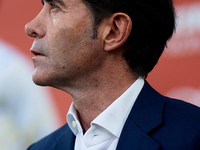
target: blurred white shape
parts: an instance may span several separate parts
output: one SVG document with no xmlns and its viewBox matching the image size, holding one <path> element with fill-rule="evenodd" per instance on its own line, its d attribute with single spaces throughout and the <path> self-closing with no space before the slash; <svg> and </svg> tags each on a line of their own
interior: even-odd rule
<svg viewBox="0 0 200 150">
<path fill-rule="evenodd" d="M 179 99 L 181 99 L 187 102 L 191 103 L 200 107 L 200 89 L 196 89 L 192 87 L 176 87 L 178 88 L 174 88 L 170 90 L 167 94 L 167 96 Z"/>
<path fill-rule="evenodd" d="M 168 44 L 168 49 L 166 49 L 165 54 L 167 54 L 166 57 L 184 57 L 198 54 L 199 56 L 200 54 L 200 2 L 196 2 L 196 3 L 189 4 L 185 4 L 176 6 L 177 20 L 177 28 L 175 33 L 173 37 Z"/>
<path fill-rule="evenodd" d="M 41 87 L 35 85 L 32 81 L 32 70 L 28 60 L 13 47 L 7 43 L 0 39 L 0 150 L 25 150 L 30 144 L 43 137 L 54 130 L 59 127 L 60 121 L 55 108 L 51 97 L 47 90 Z"/>
</svg>

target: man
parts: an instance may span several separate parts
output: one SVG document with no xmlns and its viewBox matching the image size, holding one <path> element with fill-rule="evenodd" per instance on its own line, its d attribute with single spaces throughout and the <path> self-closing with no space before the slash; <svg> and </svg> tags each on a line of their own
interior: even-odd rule
<svg viewBox="0 0 200 150">
<path fill-rule="evenodd" d="M 33 74 L 33 81 L 37 84 L 43 86 L 51 86 L 67 92 L 72 96 L 73 102 L 67 115 L 67 119 L 68 123 L 53 133 L 28 148 L 30 150 L 106 150 L 156 150 L 160 149 L 167 150 L 195 150 L 200 149 L 200 109 L 197 107 L 178 100 L 174 100 L 163 96 L 157 93 L 144 79 L 153 68 L 157 62 L 165 46 L 167 41 L 173 33 L 174 28 L 174 10 L 171 0 L 103 0 L 99 1 L 95 0 L 42 0 L 43 8 L 36 18 L 26 25 L 25 30 L 28 35 L 35 38 L 31 51 L 34 55 L 33 60 L 35 70 Z"/>
</svg>

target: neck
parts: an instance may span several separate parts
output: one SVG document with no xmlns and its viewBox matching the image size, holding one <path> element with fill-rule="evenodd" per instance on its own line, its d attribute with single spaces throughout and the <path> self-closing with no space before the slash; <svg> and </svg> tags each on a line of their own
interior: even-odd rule
<svg viewBox="0 0 200 150">
<path fill-rule="evenodd" d="M 124 76 L 122 74 L 117 78 L 119 79 L 112 82 L 99 80 L 99 82 L 93 86 L 89 87 L 91 88 L 86 88 L 81 91 L 80 90 L 75 92 L 75 94 L 72 94 L 74 105 L 77 110 L 79 115 L 79 119 L 83 129 L 86 131 L 90 128 L 90 123 L 101 113 L 111 104 L 120 96 L 132 85 L 135 80 L 133 77 L 125 78 L 124 80 Z"/>
<path fill-rule="evenodd" d="M 90 127 L 90 123 L 122 94 L 131 86 L 136 79 L 131 72 L 126 62 L 127 61 L 119 61 L 118 64 L 115 58 L 115 63 L 106 63 L 110 65 L 103 66 L 105 67 L 100 69 L 99 70 L 99 71 L 94 74 L 85 77 L 77 81 L 75 86 L 69 88 L 65 87 L 64 90 L 72 96 L 74 104 L 74 106 L 77 110 L 79 115 L 79 120 L 82 126 L 83 130 L 87 131 Z"/>
</svg>

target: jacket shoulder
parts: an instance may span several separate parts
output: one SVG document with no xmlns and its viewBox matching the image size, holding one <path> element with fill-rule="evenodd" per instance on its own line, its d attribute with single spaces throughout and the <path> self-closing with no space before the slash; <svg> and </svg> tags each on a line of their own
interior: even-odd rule
<svg viewBox="0 0 200 150">
<path fill-rule="evenodd" d="M 181 100 L 166 97 L 162 95 L 156 91 L 146 82 L 140 94 L 137 99 L 132 111 L 132 117 L 135 122 L 138 126 L 158 143 L 159 143 L 163 150 L 178 150 L 176 149 L 187 150 L 189 149 L 194 150 L 199 150 L 200 148 L 200 109 L 199 107 Z"/>
<path fill-rule="evenodd" d="M 31 145 L 27 150 L 50 150 L 54 149 L 54 148 L 58 142 L 59 141 L 63 139 L 64 137 L 65 139 L 67 134 L 67 136 L 72 135 L 73 135 L 73 134 L 70 129 L 68 125 L 69 124 L 66 124 L 64 125 L 55 131 L 45 137 L 37 142 Z"/>
<path fill-rule="evenodd" d="M 197 106 L 189 103 L 182 100 L 175 99 L 166 97 L 166 100 L 164 108 L 164 117 L 165 117 L 169 116 L 172 120 L 173 118 L 177 121 L 182 120 L 188 121 L 189 119 L 191 122 L 195 122 L 200 124 L 200 107 Z"/>
<path fill-rule="evenodd" d="M 166 99 L 163 111 L 163 121 L 160 130 L 156 130 L 158 131 L 152 134 L 152 135 L 156 141 L 160 141 L 160 143 L 163 147 L 167 146 L 167 149 L 172 149 L 176 147 L 178 147 L 183 150 L 188 149 L 195 150 L 200 149 L 200 119 L 200 109 L 199 107 L 181 100 L 169 98 L 167 96 Z M 165 139 L 161 141 L 160 140 L 160 139 Z"/>
</svg>

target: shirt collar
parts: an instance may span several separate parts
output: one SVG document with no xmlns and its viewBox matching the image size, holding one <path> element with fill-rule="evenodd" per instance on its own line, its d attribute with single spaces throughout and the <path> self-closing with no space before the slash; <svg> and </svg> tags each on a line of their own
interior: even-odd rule
<svg viewBox="0 0 200 150">
<path fill-rule="evenodd" d="M 139 94 L 144 84 L 144 80 L 141 78 L 139 78 L 118 98 L 106 109 L 98 116 L 92 121 L 92 124 L 96 124 L 106 129 L 119 138 L 120 135 L 123 127 L 128 116 L 131 110 L 131 109 L 135 102 L 137 97 Z"/>
<path fill-rule="evenodd" d="M 131 109 L 135 102 L 144 84 L 144 82 L 143 78 L 140 77 L 118 98 L 98 116 L 91 122 L 91 126 L 96 125 L 100 126 L 105 129 L 112 133 L 114 135 L 119 138 L 120 135 L 123 127 L 128 116 L 131 110 Z M 67 121 L 69 125 L 70 128 L 75 135 L 77 135 L 78 132 L 82 132 L 82 129 L 80 124 L 78 118 L 77 112 L 72 103 L 68 112 L 67 117 Z"/>
<path fill-rule="evenodd" d="M 79 133 L 77 132 L 83 132 L 82 128 L 79 121 L 77 111 L 74 106 L 73 103 L 73 101 L 69 109 L 67 116 L 67 121 L 70 128 L 72 132 L 76 135 Z"/>
</svg>

